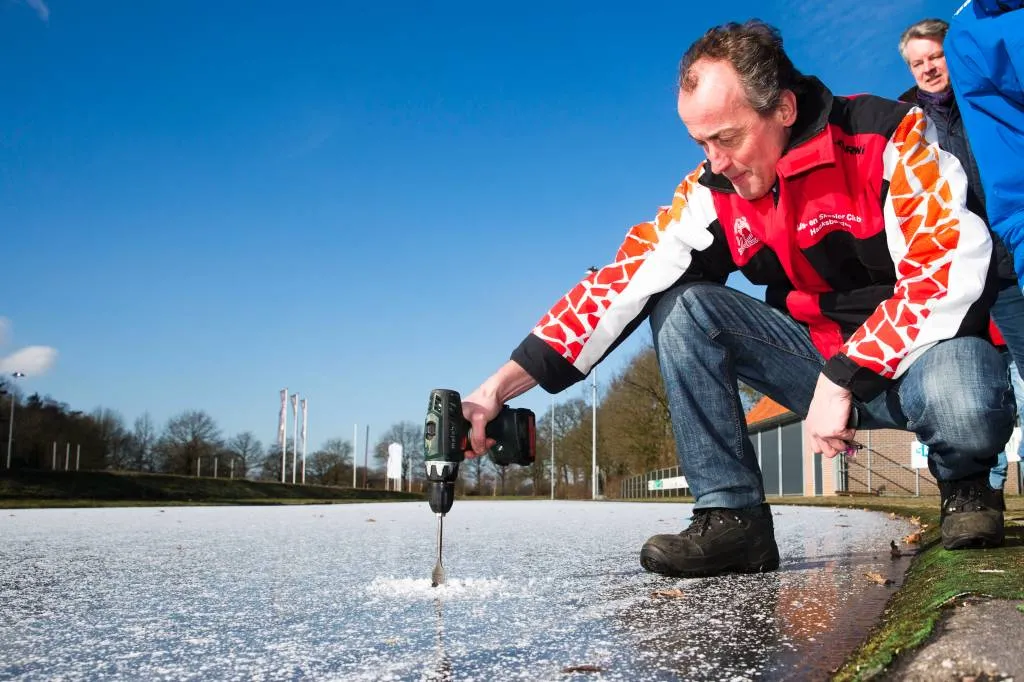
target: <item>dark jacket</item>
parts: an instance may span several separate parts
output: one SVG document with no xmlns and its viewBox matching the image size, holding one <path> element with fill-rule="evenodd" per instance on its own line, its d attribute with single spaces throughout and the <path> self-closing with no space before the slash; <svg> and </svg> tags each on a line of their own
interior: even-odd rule
<svg viewBox="0 0 1024 682">
<path fill-rule="evenodd" d="M 753 202 L 740 198 L 728 181 L 703 163 L 677 187 L 672 204 L 629 231 L 613 262 L 583 280 L 551 308 L 511 356 L 545 389 L 555 393 L 580 380 L 636 327 L 663 293 L 681 282 L 698 281 L 724 282 L 730 273 L 740 269 L 753 284 L 766 285 L 766 302 L 808 326 L 811 339 L 826 360 L 824 374 L 865 401 L 882 391 L 932 345 L 946 338 L 987 335 L 989 306 L 994 298 L 991 238 L 983 221 L 965 208 L 966 176 L 960 165 L 934 143 L 933 123 L 915 106 L 871 96 L 836 97 L 816 79 L 807 79 L 798 97 L 798 113 L 789 144 L 778 164 L 776 190 Z"/>
<path fill-rule="evenodd" d="M 962 117 L 955 98 L 950 97 L 948 104 L 938 104 L 920 95 L 919 87 L 914 86 L 899 96 L 900 101 L 918 105 L 934 123 L 940 147 L 954 155 L 960 162 L 968 177 L 967 208 L 985 219 L 985 200 L 978 166 L 965 133 Z"/>
<path fill-rule="evenodd" d="M 940 148 L 953 154 L 960 162 L 968 178 L 967 208 L 981 217 L 988 224 L 984 190 L 978 165 L 966 134 L 959 107 L 955 98 L 950 98 L 948 105 L 937 104 L 920 95 L 919 87 L 914 86 L 900 95 L 899 100 L 920 106 L 931 120 L 935 127 Z M 998 274 L 1001 281 L 1000 287 L 1012 285 L 1017 286 L 1013 262 L 1001 239 L 993 235 L 995 256 L 998 264 Z"/>
</svg>

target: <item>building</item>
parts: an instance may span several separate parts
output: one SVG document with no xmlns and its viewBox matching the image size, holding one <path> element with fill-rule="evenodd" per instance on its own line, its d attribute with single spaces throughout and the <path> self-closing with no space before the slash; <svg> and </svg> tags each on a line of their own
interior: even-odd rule
<svg viewBox="0 0 1024 682">
<path fill-rule="evenodd" d="M 938 488 L 926 465 L 923 448 L 912 433 L 892 429 L 860 430 L 857 434 L 857 443 L 862 446 L 853 456 L 839 456 L 830 460 L 814 452 L 805 434 L 802 418 L 765 396 L 745 415 L 749 433 L 762 470 L 766 496 L 796 495 L 874 494 L 903 496 L 908 495 L 938 495 Z M 1020 461 L 1010 461 L 1005 492 L 1020 495 L 1022 486 Z M 1018 427 L 1008 444 L 1010 453 L 1016 453 L 1021 434 Z"/>
</svg>

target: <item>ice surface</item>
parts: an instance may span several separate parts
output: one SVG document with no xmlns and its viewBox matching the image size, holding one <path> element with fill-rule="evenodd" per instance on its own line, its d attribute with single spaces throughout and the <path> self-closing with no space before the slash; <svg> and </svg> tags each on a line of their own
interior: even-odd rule
<svg viewBox="0 0 1024 682">
<path fill-rule="evenodd" d="M 445 585 L 432 589 L 429 576 L 436 559 L 435 518 L 424 503 L 382 503 L 327 506 L 16 510 L 0 514 L 0 679 L 347 680 L 550 680 L 584 676 L 562 672 L 575 666 L 599 666 L 602 680 L 716 679 L 733 680 L 823 677 L 863 637 L 894 588 L 871 584 L 862 575 L 869 570 L 900 578 L 887 546 L 907 533 L 907 525 L 875 513 L 838 509 L 775 507 L 775 522 L 784 565 L 774 574 L 686 580 L 665 579 L 642 571 L 637 552 L 648 535 L 684 528 L 690 505 L 576 502 L 458 501 L 445 522 Z M 681 588 L 682 598 L 654 598 L 652 591 Z"/>
</svg>

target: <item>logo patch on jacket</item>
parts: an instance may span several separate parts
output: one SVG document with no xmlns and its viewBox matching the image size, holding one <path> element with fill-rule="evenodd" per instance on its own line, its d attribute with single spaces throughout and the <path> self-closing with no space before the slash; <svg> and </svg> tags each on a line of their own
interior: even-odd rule
<svg viewBox="0 0 1024 682">
<path fill-rule="evenodd" d="M 857 146 L 848 144 L 842 140 L 836 140 L 835 145 L 839 150 L 848 154 L 857 155 L 863 155 L 866 151 L 866 145 L 860 145 Z"/>
<path fill-rule="evenodd" d="M 745 251 L 760 243 L 760 240 L 752 234 L 749 224 L 746 218 L 741 216 L 736 219 L 734 223 L 734 236 L 737 252 L 741 257 Z"/>
</svg>

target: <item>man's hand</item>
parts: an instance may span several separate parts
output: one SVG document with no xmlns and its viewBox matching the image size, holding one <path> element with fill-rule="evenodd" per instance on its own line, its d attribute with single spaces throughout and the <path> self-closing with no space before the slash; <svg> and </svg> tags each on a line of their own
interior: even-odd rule
<svg viewBox="0 0 1024 682">
<path fill-rule="evenodd" d="M 467 456 L 471 457 L 485 454 L 497 441 L 485 437 L 486 425 L 497 416 L 505 402 L 525 392 L 536 385 L 536 381 L 519 365 L 512 361 L 508 361 L 493 375 L 466 397 L 462 399 L 463 415 L 471 424 L 470 442 L 471 452 L 467 450 Z"/>
<path fill-rule="evenodd" d="M 814 451 L 819 452 L 827 457 L 832 458 L 846 449 L 848 442 L 854 439 L 857 430 L 848 427 L 852 406 L 852 396 L 851 392 L 835 384 L 824 375 L 820 374 L 805 421 Z"/>
<path fill-rule="evenodd" d="M 483 384 L 462 400 L 463 416 L 471 423 L 470 440 L 471 452 L 467 451 L 467 456 L 472 457 L 486 453 L 495 443 L 495 439 L 485 438 L 486 424 L 496 417 L 503 404 L 493 393 L 488 393 Z"/>
</svg>

